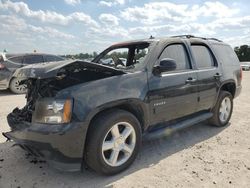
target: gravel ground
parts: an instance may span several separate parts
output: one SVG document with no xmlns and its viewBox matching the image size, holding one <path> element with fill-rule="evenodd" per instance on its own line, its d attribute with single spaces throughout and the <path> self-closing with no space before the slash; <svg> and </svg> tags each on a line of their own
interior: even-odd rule
<svg viewBox="0 0 250 188">
<path fill-rule="evenodd" d="M 235 100 L 234 107 L 234 112 L 231 121 L 230 126 L 223 128 L 218 128 L 212 127 L 204 123 L 199 124 L 169 136 L 166 138 L 153 141 L 144 141 L 143 146 L 138 157 L 133 165 L 126 171 L 115 176 L 109 177 L 101 176 L 93 172 L 86 170 L 82 173 L 78 172 L 72 173 L 61 172 L 54 169 L 42 161 L 37 161 L 27 156 L 24 151 L 17 147 L 10 147 L 14 144 L 11 142 L 4 143 L 4 138 L 0 137 L 0 179 L 0 188 L 17 187 L 23 187 L 27 188 L 32 187 L 58 187 L 62 188 L 67 187 L 250 187 L 250 128 L 249 124 L 250 114 L 250 72 L 244 72 L 243 77 L 243 90 L 240 97 Z M 8 91 L 0 92 L 0 118 L 0 128 L 1 132 L 8 130 L 6 120 L 6 114 L 16 106 L 22 106 L 24 103 L 24 95 L 11 95 Z"/>
</svg>

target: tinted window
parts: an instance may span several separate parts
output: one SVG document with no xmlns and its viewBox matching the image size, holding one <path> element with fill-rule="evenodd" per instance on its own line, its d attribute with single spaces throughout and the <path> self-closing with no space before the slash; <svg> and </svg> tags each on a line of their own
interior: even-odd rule
<svg viewBox="0 0 250 188">
<path fill-rule="evenodd" d="M 32 64 L 39 63 L 43 62 L 43 56 L 39 55 L 32 55 L 30 56 L 25 56 L 24 60 L 24 64 Z"/>
<path fill-rule="evenodd" d="M 239 64 L 239 60 L 236 54 L 233 49 L 229 46 L 225 45 L 216 44 L 212 46 L 215 48 L 215 52 L 217 56 L 215 57 L 217 57 L 219 62 L 228 64 L 232 63 L 233 64 L 237 64 L 237 65 Z"/>
<path fill-rule="evenodd" d="M 21 56 L 15 56 L 17 57 L 12 57 L 8 59 L 10 61 L 16 63 L 21 64 L 23 60 L 23 57 Z"/>
<path fill-rule="evenodd" d="M 193 45 L 191 46 L 193 53 L 194 57 L 198 68 L 208 68 L 214 66 L 214 61 L 211 53 L 207 47 L 202 45 Z"/>
<path fill-rule="evenodd" d="M 190 69 L 190 65 L 189 61 L 185 48 L 182 44 L 174 44 L 176 45 L 171 45 L 165 48 L 162 53 L 159 59 L 161 60 L 165 58 L 170 58 L 175 60 L 177 64 L 177 66 L 176 70 L 181 70 Z"/>
<path fill-rule="evenodd" d="M 45 58 L 45 62 L 59 61 L 65 60 L 63 58 L 56 56 L 50 55 L 46 55 Z"/>
</svg>

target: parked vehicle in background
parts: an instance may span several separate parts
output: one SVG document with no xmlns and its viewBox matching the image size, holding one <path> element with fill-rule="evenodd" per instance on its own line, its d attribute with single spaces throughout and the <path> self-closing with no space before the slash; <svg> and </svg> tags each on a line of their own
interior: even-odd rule
<svg viewBox="0 0 250 188">
<path fill-rule="evenodd" d="M 53 164 L 58 168 L 70 171 L 79 170 L 86 164 L 95 171 L 104 174 L 115 174 L 124 170 L 133 163 L 142 143 L 142 135 L 147 139 L 165 135 L 182 128 L 207 120 L 213 125 L 219 127 L 228 125 L 233 109 L 233 100 L 240 94 L 241 88 L 242 73 L 239 61 L 233 49 L 227 44 L 216 39 L 201 38 L 187 35 L 165 38 L 130 41 L 113 45 L 106 49 L 91 62 L 86 62 L 78 60 L 71 60 L 49 64 L 40 64 L 27 66 L 17 70 L 14 76 L 24 78 L 28 86 L 27 103 L 22 109 L 16 108 L 7 117 L 11 131 L 3 134 L 9 139 L 13 140 L 24 149 L 36 155 L 45 157 L 49 163 Z M 109 53 L 115 65 L 103 64 L 103 59 L 108 56 Z M 122 65 L 122 59 L 126 55 L 126 67 Z"/>
<path fill-rule="evenodd" d="M 0 55 L 0 90 L 7 89 L 9 88 L 12 92 L 18 94 L 25 93 L 26 91 L 26 85 L 24 84 L 20 84 L 21 80 L 13 77 L 13 74 L 16 70 L 17 69 L 27 65 L 40 63 L 44 62 L 61 61 L 65 59 L 63 58 L 55 55 L 47 54 L 42 54 L 32 53 L 30 54 L 4 54 Z"/>
<path fill-rule="evenodd" d="M 242 62 L 240 63 L 241 65 L 242 70 L 249 71 L 250 69 L 250 62 Z"/>
</svg>

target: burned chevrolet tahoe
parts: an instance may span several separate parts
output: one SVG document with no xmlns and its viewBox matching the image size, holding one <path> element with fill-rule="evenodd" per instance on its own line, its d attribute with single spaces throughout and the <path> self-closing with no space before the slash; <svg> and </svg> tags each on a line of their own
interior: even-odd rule
<svg viewBox="0 0 250 188">
<path fill-rule="evenodd" d="M 76 60 L 67 60 L 59 62 L 43 63 L 24 67 L 17 70 L 14 76 L 23 80 L 20 84 L 26 84 L 28 89 L 26 96 L 27 102 L 23 109 L 16 108 L 7 117 L 11 131 L 2 134 L 27 151 L 38 157 L 42 157 L 57 168 L 69 171 L 79 170 L 87 166 L 99 173 L 112 175 L 124 170 L 132 164 L 138 153 L 143 138 L 148 139 L 157 138 L 173 131 L 207 120 L 213 125 L 220 127 L 228 125 L 233 109 L 233 99 L 238 96 L 241 90 L 241 80 L 242 76 L 239 61 L 230 46 L 216 39 L 202 38 L 187 35 L 156 39 L 150 39 L 126 42 L 113 45 L 102 52 L 91 62 Z"/>
</svg>

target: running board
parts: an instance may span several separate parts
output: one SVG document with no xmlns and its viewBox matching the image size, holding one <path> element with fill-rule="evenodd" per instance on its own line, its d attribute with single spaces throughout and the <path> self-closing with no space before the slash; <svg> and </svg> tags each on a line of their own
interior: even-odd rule
<svg viewBox="0 0 250 188">
<path fill-rule="evenodd" d="M 208 119 L 212 117 L 214 113 L 208 112 L 192 118 L 190 118 L 186 120 L 181 121 L 177 123 L 174 123 L 162 128 L 145 133 L 143 137 L 145 141 L 146 140 L 151 140 L 156 139 L 161 137 L 165 137 L 181 129 L 183 129 L 199 123 Z"/>
</svg>

